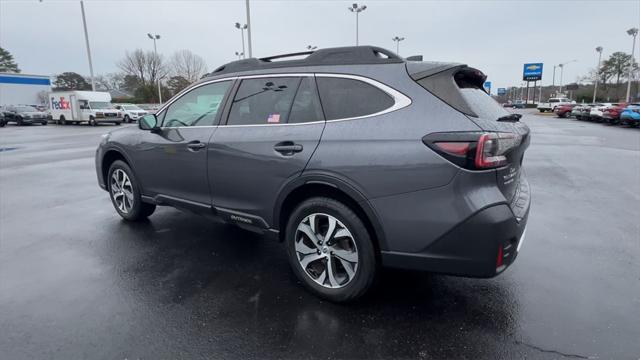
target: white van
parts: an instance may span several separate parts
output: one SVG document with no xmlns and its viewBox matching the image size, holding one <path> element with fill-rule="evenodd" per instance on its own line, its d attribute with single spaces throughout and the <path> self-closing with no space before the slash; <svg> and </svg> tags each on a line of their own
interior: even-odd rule
<svg viewBox="0 0 640 360">
<path fill-rule="evenodd" d="M 52 119 L 60 124 L 87 122 L 90 125 L 94 126 L 100 123 L 106 122 L 120 125 L 122 121 L 122 113 L 116 109 L 111 103 L 111 95 L 107 92 L 79 91 L 61 91 L 59 92 L 51 92 L 49 95 L 50 110 Z"/>
</svg>

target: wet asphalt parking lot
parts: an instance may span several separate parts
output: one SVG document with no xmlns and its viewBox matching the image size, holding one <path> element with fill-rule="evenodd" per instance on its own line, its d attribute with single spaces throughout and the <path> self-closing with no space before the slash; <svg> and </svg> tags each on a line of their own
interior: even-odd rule
<svg viewBox="0 0 640 360">
<path fill-rule="evenodd" d="M 133 224 L 122 221 L 112 208 L 108 194 L 97 187 L 93 155 L 102 134 L 115 126 L 12 126 L 0 130 L 0 359 L 119 359 L 232 358 L 255 359 L 284 358 L 348 358 L 563 359 L 640 359 L 640 130 L 538 115 L 528 110 L 523 120 L 532 128 L 533 139 L 524 161 L 533 199 L 526 240 L 515 264 L 497 279 L 468 279 L 415 272 L 386 270 L 371 295 L 354 304 L 336 305 L 307 294 L 291 272 L 282 245 L 241 230 L 169 208 L 159 208 L 147 223 Z"/>
</svg>

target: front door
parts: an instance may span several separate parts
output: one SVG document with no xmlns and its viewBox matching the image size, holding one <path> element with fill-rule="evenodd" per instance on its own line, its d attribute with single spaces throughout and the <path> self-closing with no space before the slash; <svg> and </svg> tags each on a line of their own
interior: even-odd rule
<svg viewBox="0 0 640 360">
<path fill-rule="evenodd" d="M 143 132 L 137 145 L 135 162 L 136 174 L 140 179 L 145 195 L 157 197 L 161 200 L 175 205 L 188 204 L 210 206 L 211 200 L 207 171 L 208 144 L 212 134 L 215 132 L 220 115 L 218 111 L 222 104 L 226 94 L 231 87 L 232 81 L 222 81 L 199 86 L 184 94 L 172 103 L 157 116 L 161 127 L 157 132 Z"/>
<path fill-rule="evenodd" d="M 281 188 L 290 180 L 301 174 L 319 142 L 324 126 L 324 120 L 313 76 L 295 77 L 283 77 L 257 77 L 242 80 L 230 106 L 226 123 L 222 124 L 212 136 L 208 161 L 209 176 L 213 201 L 213 205 L 222 213 L 235 214 L 242 222 L 260 226 L 272 225 L 271 221 L 274 203 Z"/>
</svg>

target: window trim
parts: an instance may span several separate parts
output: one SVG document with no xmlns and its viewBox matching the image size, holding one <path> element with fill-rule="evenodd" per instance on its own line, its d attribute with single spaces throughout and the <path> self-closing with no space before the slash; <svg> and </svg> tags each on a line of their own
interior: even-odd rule
<svg viewBox="0 0 640 360">
<path fill-rule="evenodd" d="M 355 117 L 299 123 L 265 124 L 254 124 L 226 125 L 228 115 L 223 107 L 222 116 L 226 117 L 215 125 L 211 125 L 180 127 L 172 127 L 169 129 L 192 128 L 215 127 L 266 127 L 289 126 L 300 126 L 363 119 L 378 116 L 402 109 L 412 104 L 412 100 L 408 96 L 393 88 L 376 80 L 361 75 L 357 75 L 338 73 L 277 73 L 235 76 L 212 80 L 204 82 L 183 90 L 166 103 L 155 113 L 159 115 L 164 112 L 171 104 L 189 92 L 203 86 L 218 82 L 227 81 L 235 81 L 230 88 L 231 92 L 226 95 L 223 101 L 226 104 L 229 100 L 237 91 L 237 86 L 238 80 L 277 77 L 322 77 L 345 78 L 364 82 L 379 89 L 392 97 L 394 104 L 387 108 L 376 113 Z M 160 128 L 165 129 L 165 127 Z"/>
</svg>

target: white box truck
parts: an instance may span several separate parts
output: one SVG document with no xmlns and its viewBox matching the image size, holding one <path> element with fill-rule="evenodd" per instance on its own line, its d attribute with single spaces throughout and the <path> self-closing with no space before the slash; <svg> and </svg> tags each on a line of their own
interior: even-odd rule
<svg viewBox="0 0 640 360">
<path fill-rule="evenodd" d="M 52 119 L 58 123 L 64 125 L 70 123 L 75 124 L 85 122 L 92 126 L 105 122 L 120 125 L 122 121 L 122 113 L 111 104 L 111 95 L 107 92 L 81 91 L 59 91 L 49 93 L 49 104 Z"/>
</svg>

